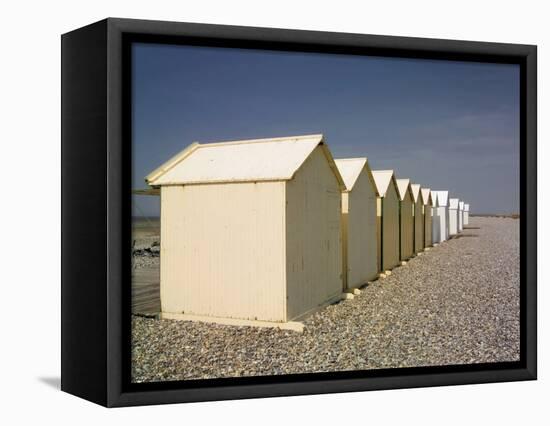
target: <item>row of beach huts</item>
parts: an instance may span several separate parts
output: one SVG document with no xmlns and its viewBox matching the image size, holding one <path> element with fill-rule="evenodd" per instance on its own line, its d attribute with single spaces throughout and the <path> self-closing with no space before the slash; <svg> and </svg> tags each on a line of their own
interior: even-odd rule
<svg viewBox="0 0 550 426">
<path fill-rule="evenodd" d="M 394 170 L 371 170 L 367 157 L 334 159 L 321 134 L 301 136 L 202 144 L 194 143 L 146 176 L 146 182 L 160 192 L 161 214 L 160 298 L 162 318 L 219 322 L 225 324 L 271 326 L 301 330 L 301 319 L 322 307 L 361 292 L 359 288 L 373 280 L 385 277 L 393 268 L 406 264 L 407 260 L 461 232 L 468 223 L 469 205 L 456 198 L 450 198 L 447 190 L 435 191 L 397 176 Z"/>
</svg>

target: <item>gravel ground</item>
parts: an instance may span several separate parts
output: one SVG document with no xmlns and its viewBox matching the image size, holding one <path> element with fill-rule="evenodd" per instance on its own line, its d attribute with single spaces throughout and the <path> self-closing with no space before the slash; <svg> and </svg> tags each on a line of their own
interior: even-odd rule
<svg viewBox="0 0 550 426">
<path fill-rule="evenodd" d="M 511 361 L 519 360 L 519 221 L 514 219 L 473 217 L 461 236 L 439 245 L 409 261 L 408 265 L 394 269 L 390 277 L 370 283 L 359 296 L 322 309 L 304 321 L 305 329 L 303 333 L 264 328 L 242 327 L 133 317 L 133 380 L 137 382 L 299 373 Z"/>
<path fill-rule="evenodd" d="M 138 255 L 134 254 L 132 260 L 132 265 L 133 269 L 137 269 L 150 267 L 152 268 L 157 267 L 155 268 L 160 268 L 160 256 L 148 254 L 144 255 L 142 254 Z"/>
<path fill-rule="evenodd" d="M 134 237 L 132 252 L 132 268 L 136 269 L 148 267 L 160 267 L 160 238 L 158 235 L 150 236 L 148 235 L 144 236 L 138 235 Z"/>
</svg>

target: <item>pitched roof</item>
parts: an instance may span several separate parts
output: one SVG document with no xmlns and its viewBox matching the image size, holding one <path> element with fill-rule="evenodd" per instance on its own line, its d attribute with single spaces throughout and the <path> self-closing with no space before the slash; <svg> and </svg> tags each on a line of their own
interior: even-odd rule
<svg viewBox="0 0 550 426">
<path fill-rule="evenodd" d="M 348 191 L 352 189 L 355 183 L 367 161 L 366 156 L 361 158 L 335 159 L 335 162 L 342 177 Z"/>
<path fill-rule="evenodd" d="M 437 191 L 430 190 L 430 194 L 432 198 L 432 204 L 435 208 L 436 207 L 438 206 L 438 202 Z"/>
<path fill-rule="evenodd" d="M 379 197 L 384 197 L 392 178 L 395 182 L 394 174 L 393 170 L 373 170 L 372 173 L 375 182 Z"/>
<path fill-rule="evenodd" d="M 366 157 L 360 157 L 358 158 L 334 159 L 335 163 L 341 175 L 346 187 L 346 191 L 351 191 L 355 184 L 362 171 L 365 170 L 368 175 L 370 180 L 375 188 L 375 192 L 377 192 L 373 177 Z"/>
<path fill-rule="evenodd" d="M 410 188 L 410 179 L 396 179 L 397 186 L 399 192 L 400 200 L 404 200 L 407 191 L 411 191 L 411 198 L 412 196 L 412 192 Z"/>
<path fill-rule="evenodd" d="M 464 211 L 470 212 L 469 211 L 469 206 L 470 208 L 469 204 L 464 204 Z"/>
<path fill-rule="evenodd" d="M 330 152 L 323 139 L 323 134 L 311 135 L 223 142 L 203 144 L 194 143 L 149 174 L 146 178 L 147 183 L 152 186 L 158 186 L 176 184 L 211 183 L 288 180 L 292 179 L 294 175 L 316 147 L 320 145 L 342 188 L 344 184 Z"/>
<path fill-rule="evenodd" d="M 437 199 L 438 205 L 442 207 L 447 206 L 448 200 L 448 191 L 443 191 L 439 190 L 441 191 L 435 191 L 437 195 Z"/>
<path fill-rule="evenodd" d="M 421 188 L 419 184 L 411 184 L 411 188 L 413 195 L 414 202 L 416 203 L 420 194 L 420 190 Z"/>
<path fill-rule="evenodd" d="M 449 201 L 449 208 L 452 209 L 458 209 L 459 205 L 459 199 L 457 198 L 451 198 Z"/>
<path fill-rule="evenodd" d="M 431 190 L 428 188 L 421 188 L 421 191 L 422 201 L 424 205 L 428 205 L 428 200 L 430 200 L 432 205 L 433 205 L 433 199 L 431 199 Z"/>
</svg>

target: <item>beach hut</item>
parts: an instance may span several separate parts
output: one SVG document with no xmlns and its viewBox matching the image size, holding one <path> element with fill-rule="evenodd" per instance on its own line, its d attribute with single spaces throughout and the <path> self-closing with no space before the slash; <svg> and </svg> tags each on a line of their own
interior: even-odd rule
<svg viewBox="0 0 550 426">
<path fill-rule="evenodd" d="M 441 242 L 441 235 L 440 220 L 438 214 L 438 200 L 436 191 L 430 191 L 430 194 L 432 201 L 432 245 L 437 244 Z"/>
<path fill-rule="evenodd" d="M 399 264 L 399 196 L 396 182 L 393 170 L 380 170 L 376 171 L 372 171 L 378 193 L 377 204 L 377 222 L 378 250 L 380 266 L 380 270 L 382 273 L 393 268 Z"/>
<path fill-rule="evenodd" d="M 423 205 L 421 193 L 421 188 L 419 184 L 411 184 L 411 188 L 413 195 L 413 201 L 414 205 L 413 207 L 414 225 L 413 242 L 414 252 L 418 253 L 424 250 L 424 224 Z"/>
<path fill-rule="evenodd" d="M 377 276 L 379 267 L 377 248 L 377 198 L 378 194 L 372 173 L 368 164 L 367 158 L 336 159 L 335 162 L 347 188 L 342 192 L 342 217 L 343 277 L 345 290 L 360 287 Z"/>
<path fill-rule="evenodd" d="M 463 201 L 459 201 L 458 218 L 458 232 L 462 232 L 463 230 L 463 219 L 464 207 L 464 203 Z"/>
<path fill-rule="evenodd" d="M 464 206 L 463 223 L 464 227 L 465 226 L 469 225 L 469 208 L 470 208 L 469 204 L 466 204 L 465 202 Z"/>
<path fill-rule="evenodd" d="M 434 243 L 440 243 L 448 239 L 449 235 L 448 220 L 448 191 L 432 191 L 432 200 L 434 192 L 436 195 L 436 202 L 434 211 L 433 220 L 433 227 L 432 225 L 433 232 L 432 237 Z"/>
<path fill-rule="evenodd" d="M 404 261 L 413 256 L 414 252 L 414 199 L 409 179 L 396 179 L 400 199 L 399 218 L 399 232 L 400 237 L 399 241 L 400 251 L 400 260 Z"/>
<path fill-rule="evenodd" d="M 449 223 L 449 236 L 455 235 L 459 232 L 458 229 L 459 207 L 459 199 L 455 198 L 451 198 L 449 201 L 448 215 Z"/>
<path fill-rule="evenodd" d="M 194 143 L 147 176 L 146 183 L 161 190 L 161 229 L 160 292 L 162 317 L 176 319 L 214 320 L 226 323 L 276 326 L 301 317 L 328 303 L 338 300 L 342 296 L 341 193 L 345 186 L 322 135 L 302 136 L 202 144 Z"/>
<path fill-rule="evenodd" d="M 424 247 L 431 247 L 433 243 L 432 242 L 432 209 L 433 203 L 431 195 L 431 190 L 428 188 L 421 188 L 422 209 L 423 221 L 423 243 Z"/>
</svg>

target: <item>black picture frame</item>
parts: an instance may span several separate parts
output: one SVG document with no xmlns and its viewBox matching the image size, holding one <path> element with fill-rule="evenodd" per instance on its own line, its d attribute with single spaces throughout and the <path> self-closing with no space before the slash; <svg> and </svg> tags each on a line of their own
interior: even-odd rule
<svg viewBox="0 0 550 426">
<path fill-rule="evenodd" d="M 337 33 L 109 18 L 62 35 L 62 348 L 61 390 L 108 407 L 199 401 L 311 394 L 526 380 L 536 379 L 537 325 L 536 319 L 537 207 L 536 155 L 537 149 L 537 46 L 525 45 Z M 260 377 L 138 384 L 130 382 L 130 228 L 130 153 L 131 147 L 130 104 L 130 44 L 136 41 L 145 42 L 352 54 L 520 64 L 520 187 L 521 353 L 519 362 Z"/>
</svg>

